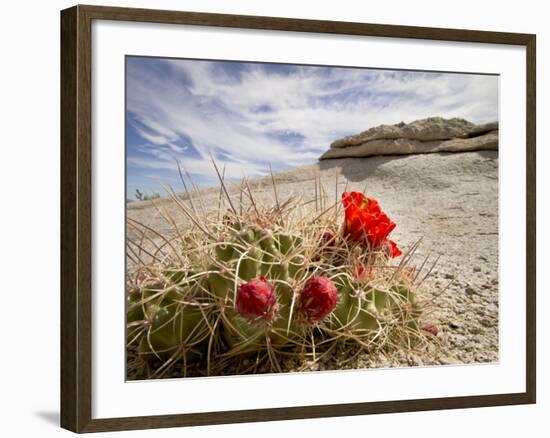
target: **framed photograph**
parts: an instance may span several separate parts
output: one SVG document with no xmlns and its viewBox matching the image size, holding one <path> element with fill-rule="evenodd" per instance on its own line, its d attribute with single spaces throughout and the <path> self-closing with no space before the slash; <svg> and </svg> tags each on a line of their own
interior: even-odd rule
<svg viewBox="0 0 550 438">
<path fill-rule="evenodd" d="M 535 403 L 535 35 L 359 23 L 86 6 L 76 6 L 61 12 L 61 426 L 76 433 Z"/>
</svg>

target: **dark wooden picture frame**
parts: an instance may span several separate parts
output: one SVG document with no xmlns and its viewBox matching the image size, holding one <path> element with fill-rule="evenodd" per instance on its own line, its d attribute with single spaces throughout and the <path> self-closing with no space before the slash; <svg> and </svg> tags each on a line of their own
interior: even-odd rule
<svg viewBox="0 0 550 438">
<path fill-rule="evenodd" d="M 61 426 L 75 432 L 89 432 L 280 420 L 477 407 L 536 403 L 536 397 L 536 223 L 536 154 L 535 150 L 536 132 L 535 118 L 536 104 L 536 36 L 531 34 L 510 33 L 295 19 L 283 18 L 88 6 L 80 5 L 61 11 Z M 92 309 L 91 266 L 92 230 L 91 83 L 91 26 L 93 20 L 109 20 L 304 32 L 499 44 L 524 46 L 526 50 L 526 155 L 527 159 L 526 260 L 526 391 L 522 393 L 357 403 L 330 405 L 119 418 L 92 419 Z"/>
</svg>

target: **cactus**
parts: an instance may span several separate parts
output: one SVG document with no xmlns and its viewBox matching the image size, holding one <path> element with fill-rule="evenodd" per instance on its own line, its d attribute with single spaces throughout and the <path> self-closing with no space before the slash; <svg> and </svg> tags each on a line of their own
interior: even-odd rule
<svg viewBox="0 0 550 438">
<path fill-rule="evenodd" d="M 333 343 L 355 341 L 363 348 L 382 347 L 388 334 L 401 330 L 400 337 L 421 332 L 422 306 L 410 271 L 406 274 L 403 266 L 392 266 L 389 261 L 401 252 L 387 236 L 396 225 L 383 213 L 375 200 L 355 194 L 344 198 L 345 215 L 343 228 L 338 229 L 334 215 L 314 213 L 303 205 L 289 200 L 270 207 L 256 204 L 240 213 L 235 209 L 217 218 L 201 218 L 182 206 L 182 211 L 196 226 L 181 232 L 181 252 L 147 266 L 148 279 L 129 287 L 127 311 L 127 342 L 143 360 L 153 363 L 160 359 L 167 365 L 171 359 L 184 357 L 185 362 L 211 367 L 208 372 L 224 374 L 224 365 L 247 355 L 255 355 L 270 364 L 270 370 L 278 370 L 277 355 L 314 354 L 320 348 L 329 348 Z"/>
<path fill-rule="evenodd" d="M 206 330 L 203 313 L 197 307 L 188 305 L 181 305 L 173 302 L 165 305 L 150 304 L 147 308 L 147 318 L 149 325 L 148 333 L 140 340 L 139 351 L 141 355 L 152 355 L 166 359 L 176 353 L 186 355 L 188 360 L 196 359 L 204 344 Z"/>
<path fill-rule="evenodd" d="M 136 331 L 131 329 L 137 325 L 142 329 L 141 337 L 133 340 L 138 344 L 138 352 L 143 358 L 152 357 L 167 359 L 172 355 L 178 353 L 185 356 L 187 360 L 195 360 L 200 356 L 199 351 L 203 349 L 208 332 L 205 313 L 199 308 L 207 297 L 204 292 L 205 279 L 188 279 L 193 276 L 191 272 L 186 273 L 179 270 L 165 269 L 158 275 L 163 281 L 146 282 L 140 289 L 134 289 L 128 296 L 127 321 L 128 325 L 127 340 L 131 339 Z"/>
<path fill-rule="evenodd" d="M 374 299 L 377 291 L 370 287 L 366 287 L 359 282 L 343 278 L 337 282 L 340 287 L 339 299 L 328 324 L 331 329 L 345 333 L 352 333 L 356 336 L 362 337 L 371 335 L 379 329 L 381 318 L 379 308 L 376 307 Z"/>
<path fill-rule="evenodd" d="M 240 354 L 255 351 L 264 347 L 267 328 L 265 321 L 257 320 L 250 320 L 241 316 L 236 310 L 230 308 L 225 310 L 223 322 L 224 320 L 223 332 L 224 338 L 228 346 L 228 352 L 232 354 Z"/>
</svg>

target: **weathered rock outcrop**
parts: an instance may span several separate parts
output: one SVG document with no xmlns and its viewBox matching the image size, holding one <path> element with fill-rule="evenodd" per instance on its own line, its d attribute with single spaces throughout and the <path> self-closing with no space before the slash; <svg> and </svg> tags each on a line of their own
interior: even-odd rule
<svg viewBox="0 0 550 438">
<path fill-rule="evenodd" d="M 375 127 L 356 135 L 344 137 L 332 143 L 330 149 L 321 156 L 321 160 L 333 158 L 362 157 L 377 155 L 386 155 L 443 152 L 460 152 L 480 150 L 498 150 L 498 122 L 477 125 L 461 118 L 446 119 L 439 117 L 431 117 L 406 124 L 402 122 L 395 125 L 382 125 Z"/>
</svg>

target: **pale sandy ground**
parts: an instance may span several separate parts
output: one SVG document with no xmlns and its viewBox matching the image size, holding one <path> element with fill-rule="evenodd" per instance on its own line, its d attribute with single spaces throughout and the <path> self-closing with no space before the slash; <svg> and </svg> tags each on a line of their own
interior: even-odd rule
<svg viewBox="0 0 550 438">
<path fill-rule="evenodd" d="M 303 195 L 304 199 L 313 199 L 315 192 L 314 176 L 319 174 L 331 200 L 335 194 L 335 174 L 339 173 L 338 193 L 346 190 L 365 190 L 367 195 L 377 198 L 386 212 L 398 225 L 391 237 L 405 248 L 423 236 L 416 258 L 419 265 L 425 256 L 440 257 L 438 264 L 425 284 L 429 291 L 437 295 L 452 278 L 455 282 L 441 295 L 434 299 L 435 312 L 429 318 L 439 329 L 438 337 L 442 345 L 441 349 L 430 348 L 413 353 L 399 352 L 391 356 L 360 356 L 344 366 L 352 368 L 484 362 L 498 361 L 498 197 L 498 151 L 475 152 L 357 158 L 329 160 L 280 173 L 275 176 L 280 199 L 292 193 Z M 128 204 L 128 216 L 167 234 L 172 233 L 172 226 L 163 219 L 149 201 Z M 266 178 L 254 181 L 253 190 L 257 198 L 272 200 L 271 179 Z M 218 200 L 218 189 L 207 189 L 203 191 L 206 206 L 216 208 Z M 160 201 L 167 207 L 183 221 L 170 202 Z M 330 364 L 315 364 L 315 369 L 332 368 Z"/>
</svg>

